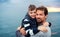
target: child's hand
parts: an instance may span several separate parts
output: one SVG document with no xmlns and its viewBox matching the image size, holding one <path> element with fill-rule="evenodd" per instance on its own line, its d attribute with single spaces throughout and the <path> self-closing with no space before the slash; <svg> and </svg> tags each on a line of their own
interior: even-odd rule
<svg viewBox="0 0 60 37">
<path fill-rule="evenodd" d="M 21 26 L 16 29 L 19 30 L 20 30 Z"/>
<path fill-rule="evenodd" d="M 43 26 L 47 27 L 49 24 L 50 23 L 47 22 L 43 23 L 42 27 Z"/>
<path fill-rule="evenodd" d="M 26 35 L 26 33 L 25 28 L 21 28 L 20 31 L 20 32 L 22 35 Z"/>
<path fill-rule="evenodd" d="M 47 28 L 43 26 L 39 26 L 38 29 L 39 30 L 43 32 L 47 32 L 49 30 L 45 29 Z"/>
</svg>

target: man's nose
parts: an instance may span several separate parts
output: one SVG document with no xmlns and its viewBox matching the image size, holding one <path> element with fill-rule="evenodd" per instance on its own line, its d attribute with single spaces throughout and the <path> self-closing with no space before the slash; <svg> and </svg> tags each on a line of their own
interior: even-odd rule
<svg viewBox="0 0 60 37">
<path fill-rule="evenodd" d="M 41 18 L 39 17 L 41 16 L 37 15 L 38 18 Z"/>
</svg>

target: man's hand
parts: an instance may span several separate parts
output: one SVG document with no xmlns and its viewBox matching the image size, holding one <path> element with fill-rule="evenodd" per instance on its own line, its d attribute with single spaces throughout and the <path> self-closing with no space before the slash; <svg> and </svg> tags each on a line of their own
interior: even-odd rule
<svg viewBox="0 0 60 37">
<path fill-rule="evenodd" d="M 43 32 L 47 32 L 49 30 L 45 29 L 47 28 L 43 26 L 39 26 L 38 29 L 39 30 Z"/>
<path fill-rule="evenodd" d="M 21 28 L 20 31 L 20 32 L 22 35 L 26 35 L 26 33 L 25 28 Z"/>
</svg>

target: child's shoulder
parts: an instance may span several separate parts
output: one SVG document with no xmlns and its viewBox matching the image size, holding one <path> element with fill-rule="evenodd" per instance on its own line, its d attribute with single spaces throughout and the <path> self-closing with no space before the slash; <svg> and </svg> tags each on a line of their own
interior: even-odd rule
<svg viewBox="0 0 60 37">
<path fill-rule="evenodd" d="M 47 26 L 51 27 L 49 26 L 51 26 L 51 22 L 46 22 L 42 25 Z"/>
<path fill-rule="evenodd" d="M 29 23 L 30 22 L 29 19 L 25 18 L 23 20 L 22 18 L 22 23 Z"/>
</svg>

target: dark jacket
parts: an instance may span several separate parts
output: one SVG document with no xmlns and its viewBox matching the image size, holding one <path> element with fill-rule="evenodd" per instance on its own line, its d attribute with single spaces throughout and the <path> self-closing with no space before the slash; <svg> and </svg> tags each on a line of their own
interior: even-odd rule
<svg viewBox="0 0 60 37">
<path fill-rule="evenodd" d="M 23 20 L 22 21 L 22 27 L 26 28 L 24 29 L 26 30 L 30 29 L 34 32 L 32 33 L 35 34 L 40 31 L 37 29 L 36 19 L 31 18 L 28 14 L 27 14 Z M 26 37 L 30 37 L 29 31 L 28 30 Z"/>
</svg>

